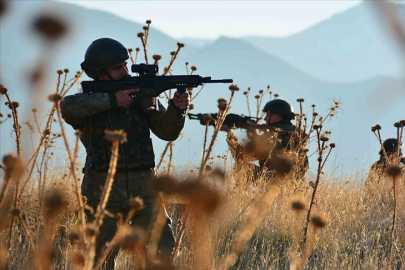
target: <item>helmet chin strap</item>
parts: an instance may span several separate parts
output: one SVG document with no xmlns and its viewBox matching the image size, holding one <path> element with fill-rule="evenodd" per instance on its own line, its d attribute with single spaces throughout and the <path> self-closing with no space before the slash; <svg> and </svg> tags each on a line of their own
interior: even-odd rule
<svg viewBox="0 0 405 270">
<path fill-rule="evenodd" d="M 102 73 L 108 77 L 111 81 L 115 81 L 106 69 L 107 68 L 103 68 L 100 73 Z"/>
</svg>

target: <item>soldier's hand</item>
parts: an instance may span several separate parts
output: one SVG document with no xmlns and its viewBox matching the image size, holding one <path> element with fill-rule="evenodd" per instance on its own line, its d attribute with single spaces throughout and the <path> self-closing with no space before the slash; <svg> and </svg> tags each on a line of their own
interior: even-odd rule
<svg viewBox="0 0 405 270">
<path fill-rule="evenodd" d="M 229 127 L 230 126 L 224 125 L 222 125 L 220 129 L 220 131 L 224 131 L 228 133 L 231 131 Z"/>
<path fill-rule="evenodd" d="M 126 108 L 127 109 L 129 108 L 133 101 L 133 98 L 129 95 L 136 93 L 140 91 L 139 89 L 131 89 L 127 90 L 121 90 L 115 93 L 117 101 L 117 106 Z"/>
<path fill-rule="evenodd" d="M 177 91 L 174 93 L 173 100 L 174 105 L 180 109 L 185 110 L 187 110 L 189 106 L 189 97 L 188 93 L 185 93 L 181 94 Z"/>
</svg>

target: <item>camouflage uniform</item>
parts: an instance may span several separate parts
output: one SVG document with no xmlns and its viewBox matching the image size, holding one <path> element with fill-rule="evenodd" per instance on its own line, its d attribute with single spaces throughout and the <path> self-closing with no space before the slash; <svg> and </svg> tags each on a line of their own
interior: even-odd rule
<svg viewBox="0 0 405 270">
<path fill-rule="evenodd" d="M 271 176 L 274 169 L 271 165 L 271 161 L 277 153 L 281 153 L 285 150 L 290 150 L 291 145 L 298 145 L 301 140 L 298 137 L 295 131 L 296 127 L 287 120 L 283 120 L 275 124 L 269 125 L 269 132 L 259 135 L 254 139 L 243 145 L 240 143 L 235 135 L 231 130 L 227 137 L 227 141 L 230 150 L 233 157 L 238 163 L 257 160 L 259 161 L 259 168 L 256 168 L 255 173 L 254 172 L 256 178 L 259 174 L 266 167 L 269 178 Z M 297 179 L 303 179 L 309 167 L 307 157 L 305 154 L 301 154 L 300 161 L 302 163 L 297 174 Z M 306 135 L 302 135 L 303 138 Z"/>
<path fill-rule="evenodd" d="M 106 209 L 113 214 L 120 212 L 126 215 L 129 210 L 129 198 L 138 196 L 142 198 L 145 204 L 145 208 L 135 214 L 132 220 L 132 225 L 138 225 L 147 230 L 154 217 L 153 208 L 154 198 L 148 187 L 148 179 L 154 175 L 154 155 L 152 143 L 150 136 L 150 129 L 158 137 L 163 140 L 172 141 L 177 139 L 184 125 L 184 117 L 179 116 L 176 108 L 170 99 L 167 111 L 159 102 L 157 108 L 153 107 L 148 113 L 144 113 L 140 100 L 134 100 L 129 109 L 118 107 L 115 94 L 97 93 L 92 95 L 78 94 L 66 97 L 61 101 L 60 106 L 64 120 L 74 128 L 81 131 L 80 139 L 86 149 L 87 154 L 85 167 L 83 168 L 84 176 L 82 184 L 82 193 L 87 199 L 87 204 L 95 209 L 99 203 L 106 177 L 111 153 L 111 142 L 106 141 L 104 133 L 105 129 L 114 130 L 124 129 L 127 134 L 127 142 L 120 145 L 117 169 Z M 106 217 L 97 241 L 97 257 L 99 256 L 101 247 L 115 235 L 117 219 Z M 161 259 L 167 263 L 174 245 L 174 238 L 168 221 L 163 231 L 160 245 Z M 114 252 L 107 261 L 107 269 L 114 269 L 114 259 L 118 252 L 116 248 Z M 88 213 L 88 221 L 92 221 L 95 217 Z"/>
</svg>

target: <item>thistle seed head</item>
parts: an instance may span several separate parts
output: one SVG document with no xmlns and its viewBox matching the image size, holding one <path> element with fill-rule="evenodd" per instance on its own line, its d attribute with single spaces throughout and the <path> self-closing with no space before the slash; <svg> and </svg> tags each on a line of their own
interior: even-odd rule
<svg viewBox="0 0 405 270">
<path fill-rule="evenodd" d="M 275 93 L 274 96 L 276 98 L 280 97 L 279 96 L 279 94 Z"/>
<path fill-rule="evenodd" d="M 48 100 L 53 102 L 57 102 L 61 100 L 62 98 L 62 96 L 58 94 L 55 92 L 55 93 L 48 96 Z"/>
<path fill-rule="evenodd" d="M 198 70 L 197 69 L 197 67 L 195 66 L 191 66 L 191 70 L 194 71 Z"/>
<path fill-rule="evenodd" d="M 12 107 L 17 108 L 19 107 L 19 103 L 16 101 L 11 101 L 11 103 Z"/>
<path fill-rule="evenodd" d="M 378 124 L 375 126 L 376 130 L 381 130 L 381 128 L 382 128 L 380 124 Z"/>
<path fill-rule="evenodd" d="M 162 60 L 160 59 L 162 58 L 161 55 L 153 55 L 152 58 L 156 61 Z"/>
<path fill-rule="evenodd" d="M 316 108 L 314 107 L 317 105 L 313 104 L 311 106 L 312 108 Z"/>
<path fill-rule="evenodd" d="M 175 51 L 171 51 L 170 54 L 172 56 L 173 56 L 177 53 Z"/>
<path fill-rule="evenodd" d="M 131 53 L 133 52 L 133 49 L 132 48 L 128 48 L 128 52 Z"/>
<path fill-rule="evenodd" d="M 63 73 L 63 71 L 61 70 L 57 70 L 57 74 L 60 75 L 64 74 Z"/>
<path fill-rule="evenodd" d="M 36 18 L 33 23 L 33 29 L 38 33 L 44 37 L 49 40 L 54 41 L 60 38 L 65 35 L 68 31 L 68 28 L 65 22 L 61 21 L 60 18 L 50 14 L 42 14 L 42 15 Z"/>
<path fill-rule="evenodd" d="M 298 99 L 297 98 L 297 102 L 304 102 L 304 99 L 302 98 Z"/>
<path fill-rule="evenodd" d="M 59 213 L 61 209 L 67 205 L 68 205 L 68 201 L 65 197 L 65 193 L 59 190 L 55 190 L 49 195 L 45 198 L 45 202 L 46 214 L 48 217 L 52 217 Z"/>
<path fill-rule="evenodd" d="M 232 84 L 229 86 L 229 90 L 234 91 L 239 91 L 239 88 L 237 84 Z"/>
<path fill-rule="evenodd" d="M 227 103 L 227 100 L 224 98 L 219 98 L 218 100 L 218 104 L 225 103 Z"/>
<path fill-rule="evenodd" d="M 83 239 L 83 236 L 79 229 L 75 229 L 70 232 L 68 237 L 69 239 L 70 244 L 73 246 L 78 243 Z"/>
<path fill-rule="evenodd" d="M 121 245 L 120 245 L 123 250 L 133 253 L 143 252 L 147 243 L 147 236 L 145 231 L 139 228 L 137 228 L 132 230 L 123 237 L 121 241 Z"/>
<path fill-rule="evenodd" d="M 259 90 L 259 94 L 263 94 L 264 92 L 264 90 Z"/>
<path fill-rule="evenodd" d="M 319 214 L 316 214 L 311 217 L 311 221 L 315 227 L 320 228 L 322 228 L 326 226 L 327 224 L 327 220 L 326 215 L 322 213 L 317 213 Z"/>
<path fill-rule="evenodd" d="M 306 201 L 302 196 L 296 196 L 291 199 L 291 206 L 294 210 L 299 211 L 303 210 L 305 209 Z"/>
<path fill-rule="evenodd" d="M 402 122 L 396 122 L 395 124 L 394 122 L 394 127 L 399 128 L 403 126 L 401 123 Z"/>
<path fill-rule="evenodd" d="M 396 165 L 394 166 L 390 166 L 387 170 L 387 174 L 392 177 L 395 178 L 401 175 L 402 171 L 402 168 L 400 166 Z"/>
<path fill-rule="evenodd" d="M 274 168 L 277 174 L 279 174 L 283 176 L 291 172 L 293 168 L 294 164 L 293 160 L 290 159 L 285 157 L 278 157 L 271 159 L 269 162 L 272 168 Z"/>
<path fill-rule="evenodd" d="M 0 94 L 5 95 L 7 92 L 7 88 L 6 88 L 2 86 L 0 88 Z"/>
<path fill-rule="evenodd" d="M 8 171 L 8 169 L 13 170 L 19 168 L 21 164 L 20 165 L 21 161 L 18 158 L 18 157 L 11 153 L 6 155 L 3 158 L 3 163 Z"/>
<path fill-rule="evenodd" d="M 331 143 L 330 146 L 331 148 L 335 148 L 336 144 L 335 146 L 335 143 Z"/>
<path fill-rule="evenodd" d="M 134 197 L 136 198 L 130 198 L 129 203 L 130 207 L 135 210 L 138 211 L 138 210 L 142 210 L 144 208 L 144 204 L 143 200 L 139 197 Z"/>
<path fill-rule="evenodd" d="M 254 98 L 256 99 L 260 99 L 260 95 L 255 95 Z"/>
<path fill-rule="evenodd" d="M 179 48 L 183 48 L 185 45 L 186 44 L 182 43 L 178 42 L 177 45 Z"/>
<path fill-rule="evenodd" d="M 144 37 L 144 32 L 139 32 L 137 35 L 137 37 L 142 38 Z"/>
<path fill-rule="evenodd" d="M 147 21 L 146 19 L 146 24 L 151 24 L 152 22 L 149 18 Z"/>
<path fill-rule="evenodd" d="M 244 90 L 243 95 L 247 95 L 248 93 L 249 92 L 245 91 Z"/>
<path fill-rule="evenodd" d="M 194 104 L 190 104 L 189 106 L 189 110 L 193 110 L 195 107 L 195 105 Z"/>
<path fill-rule="evenodd" d="M 66 67 L 63 71 L 65 72 L 63 73 L 69 73 L 69 69 L 67 68 Z"/>
<path fill-rule="evenodd" d="M 270 85 L 267 85 L 267 89 L 269 90 L 271 88 Z"/>
<path fill-rule="evenodd" d="M 329 139 L 327 135 L 326 134 L 322 134 L 324 135 L 321 135 L 320 140 L 323 142 L 327 142 Z"/>
<path fill-rule="evenodd" d="M 139 52 L 140 50 L 140 48 L 138 46 L 135 50 L 137 51 L 135 52 Z"/>
<path fill-rule="evenodd" d="M 376 127 L 374 126 L 372 126 L 371 129 L 372 132 L 375 132 L 376 131 Z"/>
<path fill-rule="evenodd" d="M 147 26 L 143 26 L 143 30 L 146 30 L 144 31 L 148 30 L 148 27 Z"/>
</svg>

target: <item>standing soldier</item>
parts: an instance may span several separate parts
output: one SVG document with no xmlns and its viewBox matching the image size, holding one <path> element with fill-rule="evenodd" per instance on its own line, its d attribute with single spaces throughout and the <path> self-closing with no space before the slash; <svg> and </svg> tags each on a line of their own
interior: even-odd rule
<svg viewBox="0 0 405 270">
<path fill-rule="evenodd" d="M 227 132 L 227 142 L 233 157 L 237 162 L 259 160 L 260 172 L 265 168 L 271 173 L 274 169 L 272 164 L 276 156 L 281 155 L 288 150 L 292 150 L 298 147 L 306 138 L 304 132 L 298 130 L 291 122 L 295 117 L 293 108 L 286 100 L 280 99 L 276 99 L 268 102 L 264 107 L 262 111 L 266 113 L 265 119 L 266 123 L 269 127 L 268 131 L 261 135 L 258 135 L 255 129 L 248 130 L 247 135 L 250 140 L 245 146 L 241 144 L 238 139 L 228 126 L 223 125 L 221 130 Z M 296 171 L 298 180 L 304 179 L 309 166 L 307 156 L 303 151 L 299 150 Z"/>
<path fill-rule="evenodd" d="M 105 130 L 125 130 L 128 141 L 120 145 L 117 167 L 106 210 L 114 215 L 122 213 L 125 218 L 130 209 L 129 198 L 140 196 L 144 203 L 144 209 L 137 212 L 131 220 L 131 225 L 140 226 L 147 230 L 154 218 L 153 206 L 155 198 L 148 188 L 148 182 L 154 174 L 155 159 L 152 142 L 150 135 L 150 129 L 158 137 L 163 140 L 172 141 L 177 139 L 184 125 L 185 119 L 178 114 L 178 109 L 187 110 L 189 105 L 188 93 L 180 95 L 177 91 L 170 101 L 167 110 L 154 98 L 148 102 L 133 99 L 130 95 L 139 92 L 139 88 L 119 91 L 115 93 L 97 93 L 89 95 L 81 93 L 66 97 L 61 101 L 60 106 L 64 120 L 74 128 L 81 131 L 80 139 L 86 149 L 87 154 L 82 185 L 82 193 L 87 199 L 87 205 L 95 209 L 99 203 L 108 170 L 112 144 L 105 137 Z M 92 42 L 86 52 L 84 61 L 81 66 L 88 76 L 98 81 L 118 81 L 129 76 L 126 62 L 129 58 L 128 50 L 117 40 L 110 38 L 101 38 Z M 174 245 L 174 239 L 169 220 L 163 230 L 159 245 L 160 260 L 170 268 L 174 268 L 172 262 L 171 255 Z M 117 219 L 106 215 L 97 240 L 96 255 L 96 261 L 105 244 L 114 237 L 117 227 Z M 109 256 L 106 261 L 106 269 L 114 269 L 114 260 L 118 253 L 118 246 Z M 86 212 L 88 222 L 94 221 L 94 215 Z M 148 108 L 143 108 L 145 103 L 149 103 Z"/>
<path fill-rule="evenodd" d="M 385 149 L 381 149 L 379 153 L 380 159 L 373 164 L 370 169 L 369 175 L 366 181 L 366 185 L 372 183 L 370 182 L 375 182 L 379 183 L 382 177 L 386 176 L 386 171 L 390 164 L 393 165 L 393 162 L 398 162 L 399 159 L 400 166 L 404 166 L 405 162 L 405 158 L 402 157 L 402 141 L 399 148 L 398 140 L 393 138 L 389 138 L 383 142 L 382 147 Z M 384 151 L 385 150 L 385 154 Z"/>
</svg>

